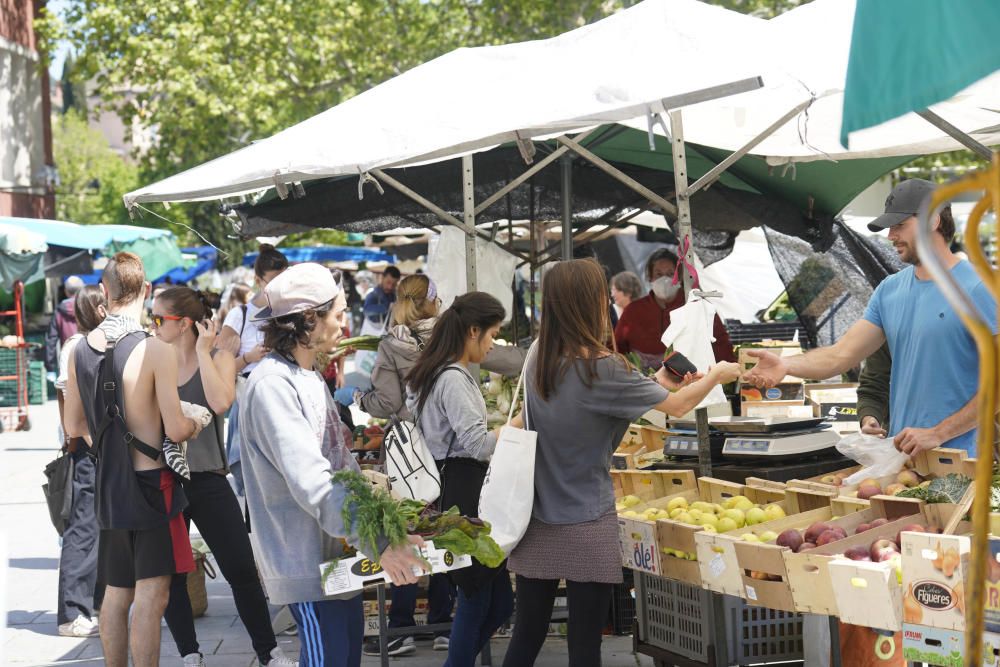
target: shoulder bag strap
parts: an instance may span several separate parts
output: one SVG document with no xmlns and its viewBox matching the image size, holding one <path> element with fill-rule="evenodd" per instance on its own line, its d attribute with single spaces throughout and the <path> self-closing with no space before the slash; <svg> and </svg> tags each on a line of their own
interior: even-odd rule
<svg viewBox="0 0 1000 667">
<path fill-rule="evenodd" d="M 115 378 L 114 361 L 114 353 L 118 341 L 108 342 L 106 345 L 101 375 L 99 379 L 99 385 L 105 399 L 106 413 L 99 427 L 96 442 L 99 451 L 104 436 L 107 430 L 115 420 L 119 421 L 125 430 L 124 440 L 126 444 L 133 447 L 142 454 L 155 461 L 160 458 L 161 452 L 135 437 L 128 428 L 121 411 L 117 398 L 117 383 Z"/>
<path fill-rule="evenodd" d="M 244 304 L 240 306 L 242 314 L 242 322 L 239 334 L 241 341 L 246 324 L 248 311 L 248 305 Z"/>
</svg>

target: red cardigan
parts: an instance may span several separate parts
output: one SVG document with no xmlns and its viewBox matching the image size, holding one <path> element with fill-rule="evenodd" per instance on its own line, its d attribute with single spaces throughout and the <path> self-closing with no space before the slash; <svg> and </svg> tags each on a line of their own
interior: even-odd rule
<svg viewBox="0 0 1000 667">
<path fill-rule="evenodd" d="M 618 351 L 624 354 L 634 351 L 646 354 L 663 354 L 666 349 L 660 339 L 670 323 L 670 311 L 684 305 L 684 295 L 681 291 L 665 308 L 661 308 L 650 291 L 648 295 L 629 304 L 622 313 L 614 332 Z M 716 340 L 713 344 L 714 353 L 717 361 L 736 361 L 730 338 L 720 318 L 716 314 L 714 322 L 713 333 Z"/>
</svg>

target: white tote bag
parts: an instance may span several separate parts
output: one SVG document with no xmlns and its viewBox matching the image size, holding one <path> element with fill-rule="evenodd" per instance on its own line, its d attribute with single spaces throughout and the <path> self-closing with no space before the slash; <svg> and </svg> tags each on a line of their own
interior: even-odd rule
<svg viewBox="0 0 1000 667">
<path fill-rule="evenodd" d="M 534 496 L 534 476 L 537 436 L 535 432 L 510 426 L 524 377 L 523 370 L 508 416 L 508 422 L 501 430 L 495 450 L 486 475 L 480 497 L 479 518 L 491 524 L 491 535 L 506 555 L 510 554 L 525 534 L 532 515 Z"/>
</svg>

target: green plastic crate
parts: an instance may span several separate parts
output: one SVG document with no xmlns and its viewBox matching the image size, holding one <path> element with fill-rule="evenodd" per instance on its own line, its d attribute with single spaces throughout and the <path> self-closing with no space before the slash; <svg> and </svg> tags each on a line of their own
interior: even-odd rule
<svg viewBox="0 0 1000 667">
<path fill-rule="evenodd" d="M 28 380 L 28 401 L 30 405 L 42 405 L 47 401 L 48 397 L 46 374 L 44 362 L 38 361 L 34 361 L 29 363 Z"/>
</svg>

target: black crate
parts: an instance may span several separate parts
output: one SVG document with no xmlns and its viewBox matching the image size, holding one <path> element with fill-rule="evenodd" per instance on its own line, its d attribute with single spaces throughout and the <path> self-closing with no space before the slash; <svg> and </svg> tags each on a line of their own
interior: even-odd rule
<svg viewBox="0 0 1000 667">
<path fill-rule="evenodd" d="M 750 476 L 772 481 L 783 482 L 793 479 L 805 479 L 852 466 L 854 462 L 840 455 L 831 456 L 789 461 L 765 460 L 743 463 L 735 463 L 729 462 L 713 465 L 712 477 L 741 484 Z"/>
<path fill-rule="evenodd" d="M 614 585 L 612 598 L 610 626 L 614 635 L 628 635 L 632 633 L 636 616 L 636 606 L 634 594 L 634 579 L 632 570 L 623 568 L 623 583 Z"/>
</svg>

